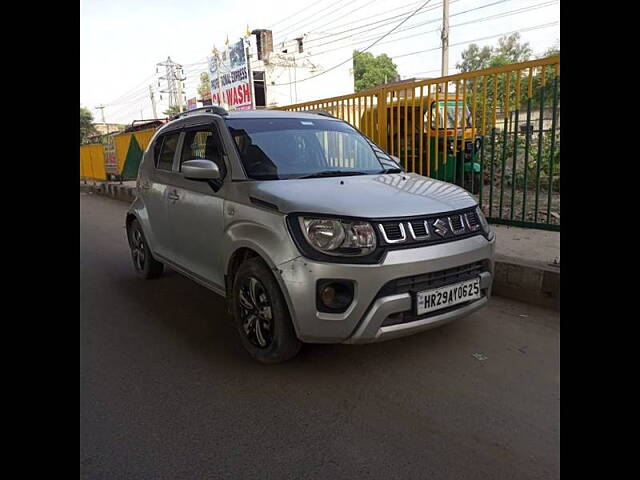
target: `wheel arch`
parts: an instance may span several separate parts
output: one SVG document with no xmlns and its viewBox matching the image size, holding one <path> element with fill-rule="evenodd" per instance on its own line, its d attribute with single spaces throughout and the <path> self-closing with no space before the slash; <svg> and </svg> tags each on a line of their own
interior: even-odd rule
<svg viewBox="0 0 640 480">
<path fill-rule="evenodd" d="M 296 335 L 298 335 L 298 329 L 296 320 L 293 315 L 294 309 L 290 298 L 289 293 L 277 267 L 268 254 L 257 244 L 245 241 L 237 245 L 225 262 L 225 274 L 224 278 L 225 284 L 227 309 L 229 314 L 233 314 L 232 302 L 233 300 L 233 281 L 236 273 L 241 264 L 248 259 L 253 258 L 258 258 L 268 267 L 276 281 L 282 293 L 289 312 Z"/>
</svg>

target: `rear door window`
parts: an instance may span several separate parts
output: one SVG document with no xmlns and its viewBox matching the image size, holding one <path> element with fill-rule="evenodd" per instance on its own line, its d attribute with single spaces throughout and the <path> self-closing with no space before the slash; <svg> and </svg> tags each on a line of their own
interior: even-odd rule
<svg viewBox="0 0 640 480">
<path fill-rule="evenodd" d="M 156 159 L 156 168 L 163 170 L 171 171 L 180 133 L 176 132 L 177 133 L 171 133 L 163 136 L 159 141 L 162 141 L 159 154 Z"/>
<path fill-rule="evenodd" d="M 183 162 L 194 159 L 204 159 L 212 161 L 217 165 L 223 178 L 226 174 L 226 168 L 223 159 L 223 149 L 218 134 L 211 127 L 205 128 L 194 129 L 186 131 L 181 154 L 180 167 Z"/>
</svg>

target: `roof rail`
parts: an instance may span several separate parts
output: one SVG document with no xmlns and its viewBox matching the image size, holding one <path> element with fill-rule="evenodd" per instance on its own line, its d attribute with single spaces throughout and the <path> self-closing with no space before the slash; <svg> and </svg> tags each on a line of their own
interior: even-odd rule
<svg viewBox="0 0 640 480">
<path fill-rule="evenodd" d="M 210 105 L 212 106 L 206 106 L 193 109 L 182 112 L 170 118 L 173 120 L 181 117 L 185 117 L 195 113 L 202 113 L 207 112 L 223 116 L 227 116 L 229 114 L 227 110 L 222 107 L 218 106 Z"/>
<path fill-rule="evenodd" d="M 303 112 L 306 113 L 310 113 L 333 118 L 339 118 L 323 110 L 310 110 L 308 111 Z"/>
</svg>

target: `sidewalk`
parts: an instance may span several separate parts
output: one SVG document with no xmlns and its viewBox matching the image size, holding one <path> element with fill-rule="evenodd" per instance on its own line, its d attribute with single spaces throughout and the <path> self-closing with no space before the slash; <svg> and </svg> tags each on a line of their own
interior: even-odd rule
<svg viewBox="0 0 640 480">
<path fill-rule="evenodd" d="M 560 232 L 549 231 L 497 225 L 492 225 L 496 232 L 496 269 L 493 287 L 493 294 L 559 310 L 560 300 Z"/>
<path fill-rule="evenodd" d="M 556 232 L 499 225 L 492 225 L 496 232 L 496 262 L 493 289 L 493 294 L 549 308 L 559 309 L 560 301 L 560 232 Z M 136 181 L 114 182 L 95 182 L 88 181 L 86 185 L 81 181 L 79 190 L 104 195 L 127 202 L 134 201 Z"/>
</svg>

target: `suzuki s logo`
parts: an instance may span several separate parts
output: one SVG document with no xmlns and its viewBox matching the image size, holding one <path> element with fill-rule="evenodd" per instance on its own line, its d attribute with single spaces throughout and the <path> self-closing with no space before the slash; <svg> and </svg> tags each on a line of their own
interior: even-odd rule
<svg viewBox="0 0 640 480">
<path fill-rule="evenodd" d="M 438 219 L 433 223 L 434 231 L 442 237 L 444 237 L 448 232 L 448 230 L 445 222 L 440 219 Z"/>
</svg>

